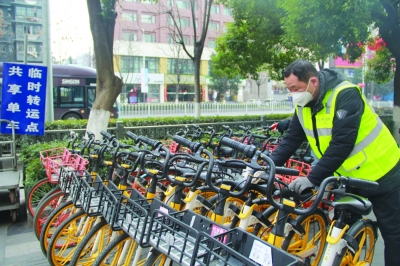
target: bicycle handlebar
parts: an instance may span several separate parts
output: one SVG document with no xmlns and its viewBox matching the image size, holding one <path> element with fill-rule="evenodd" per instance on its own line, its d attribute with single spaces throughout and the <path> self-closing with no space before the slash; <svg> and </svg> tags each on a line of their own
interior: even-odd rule
<svg viewBox="0 0 400 266">
<path fill-rule="evenodd" d="M 161 142 L 157 140 L 153 140 L 149 138 L 143 136 L 139 136 L 138 139 L 138 141 L 142 142 L 148 145 L 153 149 L 155 149 L 161 145 L 163 144 Z"/>
<path fill-rule="evenodd" d="M 347 181 L 346 185 L 350 187 L 359 188 L 370 190 L 375 190 L 379 188 L 379 184 L 376 182 L 360 179 L 353 178 L 349 178 L 345 181 Z"/>
<path fill-rule="evenodd" d="M 257 149 L 255 146 L 251 145 L 246 145 L 231 139 L 226 137 L 222 137 L 220 141 L 220 145 L 224 145 L 229 147 L 235 150 L 243 153 L 245 157 L 251 158 L 256 153 Z"/>
<path fill-rule="evenodd" d="M 103 137 L 109 140 L 111 140 L 113 137 L 114 136 L 109 133 L 103 130 L 101 130 L 100 133 Z"/>
<path fill-rule="evenodd" d="M 345 185 L 351 186 L 356 188 L 360 188 L 369 189 L 373 190 L 378 188 L 379 184 L 376 182 L 364 180 L 352 178 L 340 176 L 341 177 L 335 176 L 330 176 L 332 177 L 325 178 L 320 185 L 317 193 L 311 206 L 305 209 L 297 209 L 293 207 L 288 206 L 276 201 L 272 200 L 269 201 L 273 207 L 283 210 L 284 209 L 288 211 L 297 215 L 308 215 L 315 211 L 318 207 L 319 203 L 322 201 L 326 188 L 330 183 L 335 182 Z M 275 178 L 271 178 L 271 174 L 267 185 L 266 192 L 266 196 L 269 200 L 273 198 L 273 190 L 274 186 Z M 272 168 L 270 173 L 275 172 Z"/>
<path fill-rule="evenodd" d="M 176 134 L 173 138 L 173 141 L 177 142 L 177 143 L 189 148 L 189 149 L 195 153 L 196 153 L 201 146 L 201 144 L 197 142 L 193 142 L 187 139 L 177 135 Z"/>
<path fill-rule="evenodd" d="M 138 143 L 139 141 L 139 137 L 137 135 L 130 131 L 128 131 L 127 130 L 126 135 L 135 141 L 135 143 Z"/>
</svg>

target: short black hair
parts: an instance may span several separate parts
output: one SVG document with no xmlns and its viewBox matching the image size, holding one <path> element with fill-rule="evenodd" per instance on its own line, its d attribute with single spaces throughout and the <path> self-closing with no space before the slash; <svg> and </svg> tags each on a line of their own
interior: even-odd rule
<svg viewBox="0 0 400 266">
<path fill-rule="evenodd" d="M 307 83 L 311 77 L 316 76 L 314 77 L 318 77 L 318 72 L 314 66 L 308 61 L 302 59 L 298 59 L 293 62 L 284 70 L 283 74 L 285 78 L 286 78 L 292 74 L 296 76 L 299 80 L 304 82 Z"/>
</svg>

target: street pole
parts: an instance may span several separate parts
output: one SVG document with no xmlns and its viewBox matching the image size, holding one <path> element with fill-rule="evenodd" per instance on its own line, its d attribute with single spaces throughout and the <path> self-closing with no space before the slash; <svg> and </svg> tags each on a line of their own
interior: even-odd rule
<svg viewBox="0 0 400 266">
<path fill-rule="evenodd" d="M 46 111 L 45 118 L 46 122 L 54 122 L 53 94 L 53 80 L 52 75 L 53 77 L 52 64 L 51 48 L 50 33 L 50 27 L 49 0 L 43 0 L 43 26 L 42 24 L 43 30 L 43 63 L 48 67 L 47 74 L 47 80 L 46 107 Z"/>
<path fill-rule="evenodd" d="M 27 50 L 28 44 L 28 36 L 27 29 L 26 27 L 28 26 L 24 26 L 24 52 L 23 63 L 26 64 L 27 64 L 27 52 L 28 48 Z"/>
<path fill-rule="evenodd" d="M 141 92 L 144 94 L 148 93 L 148 70 L 146 69 L 145 60 L 145 44 L 144 39 L 145 33 L 145 29 L 140 28 L 142 32 L 142 49 L 141 49 L 143 53 L 143 64 L 141 72 Z M 146 99 L 146 103 L 147 101 L 147 97 L 145 97 Z"/>
</svg>

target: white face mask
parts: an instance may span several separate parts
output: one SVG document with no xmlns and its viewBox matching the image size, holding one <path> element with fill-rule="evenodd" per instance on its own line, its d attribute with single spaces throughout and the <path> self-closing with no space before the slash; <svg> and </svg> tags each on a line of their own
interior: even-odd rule
<svg viewBox="0 0 400 266">
<path fill-rule="evenodd" d="M 310 83 L 310 79 L 309 81 L 306 90 L 302 92 L 293 92 L 292 95 L 293 102 L 297 105 L 303 107 L 310 102 L 313 98 L 312 94 L 314 93 L 315 87 L 314 88 L 312 93 L 308 92 L 308 88 Z"/>
</svg>

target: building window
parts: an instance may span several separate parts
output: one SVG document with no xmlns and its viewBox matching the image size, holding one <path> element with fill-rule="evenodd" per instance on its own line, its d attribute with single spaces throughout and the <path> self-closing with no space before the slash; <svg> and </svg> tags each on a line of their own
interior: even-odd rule
<svg viewBox="0 0 400 266">
<path fill-rule="evenodd" d="M 169 34 L 168 37 L 168 43 L 171 44 L 175 44 L 178 40 L 179 42 L 179 37 L 177 37 L 173 35 Z M 190 36 L 184 35 L 183 37 L 183 41 L 185 45 L 190 45 Z"/>
<path fill-rule="evenodd" d="M 22 43 L 17 43 L 17 52 L 24 52 L 24 44 Z"/>
<path fill-rule="evenodd" d="M 156 19 L 154 15 L 152 14 L 142 14 L 141 17 L 142 18 L 141 21 L 143 23 L 151 24 L 155 24 L 156 23 Z"/>
<path fill-rule="evenodd" d="M 26 19 L 30 22 L 38 22 L 39 20 L 33 18 L 41 18 L 42 16 L 42 10 L 41 8 L 33 7 L 25 7 L 17 6 L 16 9 L 16 16 L 20 19 Z M 28 18 L 29 17 L 31 18 Z"/>
<path fill-rule="evenodd" d="M 188 59 L 168 59 L 167 64 L 167 70 L 168 74 L 194 74 L 194 65 L 192 60 Z"/>
<path fill-rule="evenodd" d="M 181 0 L 177 0 L 176 2 L 176 6 L 181 9 L 190 9 L 190 3 L 187 1 Z"/>
<path fill-rule="evenodd" d="M 228 16 L 232 16 L 232 10 L 233 9 L 224 7 L 223 12 L 223 14 Z"/>
<path fill-rule="evenodd" d="M 211 21 L 209 23 L 209 28 L 210 30 L 219 31 L 219 22 Z"/>
<path fill-rule="evenodd" d="M 122 20 L 125 21 L 136 22 L 137 20 L 137 14 L 134 12 L 127 11 L 123 11 L 122 14 Z"/>
<path fill-rule="evenodd" d="M 0 53 L 6 53 L 8 49 L 7 48 L 7 44 L 0 44 Z"/>
<path fill-rule="evenodd" d="M 183 40 L 185 44 L 186 45 L 190 45 L 190 36 L 185 35 L 184 37 L 183 35 Z"/>
<path fill-rule="evenodd" d="M 136 31 L 126 30 L 122 30 L 122 40 L 127 41 L 137 41 L 137 33 Z"/>
<path fill-rule="evenodd" d="M 157 2 L 157 0 L 141 0 L 141 3 L 146 4 L 156 4 Z"/>
<path fill-rule="evenodd" d="M 140 57 L 128 56 L 121 56 L 121 72 L 124 73 L 139 73 L 140 71 L 141 62 L 139 62 Z"/>
<path fill-rule="evenodd" d="M 181 27 L 190 27 L 190 18 L 179 18 L 177 21 L 178 25 Z"/>
<path fill-rule="evenodd" d="M 171 34 L 168 34 L 168 44 L 174 44 L 175 42 L 175 36 Z"/>
<path fill-rule="evenodd" d="M 210 13 L 217 14 L 219 14 L 219 6 L 217 5 L 212 5 L 210 11 Z"/>
<path fill-rule="evenodd" d="M 156 42 L 156 37 L 155 33 L 145 33 L 144 36 L 144 42 Z"/>
<path fill-rule="evenodd" d="M 208 47 L 211 48 L 216 48 L 216 40 L 214 39 L 209 39 L 208 43 Z"/>
<path fill-rule="evenodd" d="M 158 73 L 159 71 L 159 58 L 155 57 L 146 57 L 145 60 L 147 69 L 148 68 L 148 73 Z"/>
<path fill-rule="evenodd" d="M 121 56 L 121 72 L 124 73 L 140 73 L 143 66 L 143 57 L 137 56 Z M 158 73 L 159 63 L 159 58 L 149 57 L 145 57 L 146 67 L 148 68 L 148 72 L 151 73 Z"/>
</svg>

